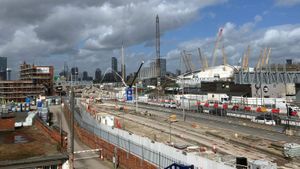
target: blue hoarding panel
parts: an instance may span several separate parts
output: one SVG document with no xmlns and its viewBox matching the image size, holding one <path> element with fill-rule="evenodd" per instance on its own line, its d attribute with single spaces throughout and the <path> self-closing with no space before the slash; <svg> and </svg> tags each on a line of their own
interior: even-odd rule
<svg viewBox="0 0 300 169">
<path fill-rule="evenodd" d="M 132 93 L 132 88 L 127 88 L 126 91 L 126 100 L 128 101 L 132 101 L 133 100 Z"/>
</svg>

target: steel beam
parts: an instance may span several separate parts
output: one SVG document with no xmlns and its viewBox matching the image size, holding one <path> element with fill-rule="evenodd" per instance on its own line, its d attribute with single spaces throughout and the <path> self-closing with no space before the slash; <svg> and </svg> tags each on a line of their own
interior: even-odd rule
<svg viewBox="0 0 300 169">
<path fill-rule="evenodd" d="M 287 72 L 281 71 L 264 71 L 246 72 L 240 71 L 234 74 L 234 80 L 236 84 L 267 84 L 292 83 L 300 84 L 300 71 Z"/>
</svg>

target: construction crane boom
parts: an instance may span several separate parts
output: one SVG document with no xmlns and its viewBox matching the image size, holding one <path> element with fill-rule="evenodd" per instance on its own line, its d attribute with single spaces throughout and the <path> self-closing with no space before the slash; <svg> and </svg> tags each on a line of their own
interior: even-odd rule
<svg viewBox="0 0 300 169">
<path fill-rule="evenodd" d="M 219 31 L 218 35 L 214 48 L 212 55 L 212 64 L 210 65 L 215 66 L 216 58 L 216 51 L 218 48 L 218 46 L 222 36 L 223 28 L 220 28 Z"/>
</svg>

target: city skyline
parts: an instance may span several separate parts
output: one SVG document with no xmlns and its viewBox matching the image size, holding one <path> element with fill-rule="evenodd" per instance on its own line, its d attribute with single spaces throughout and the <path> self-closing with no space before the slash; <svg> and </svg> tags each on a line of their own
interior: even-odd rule
<svg viewBox="0 0 300 169">
<path fill-rule="evenodd" d="M 201 47 L 204 55 L 211 61 L 212 51 L 218 30 L 223 27 L 223 37 L 222 41 L 230 64 L 238 65 L 241 57 L 249 44 L 251 48 L 251 54 L 250 65 L 254 65 L 262 48 L 267 47 L 272 48 L 271 63 L 279 63 L 290 58 L 299 63 L 299 59 L 300 28 L 298 19 L 300 2 L 296 0 L 268 0 L 263 2 L 259 1 L 212 0 L 200 1 L 195 0 L 183 3 L 179 1 L 150 1 L 141 2 L 132 0 L 127 2 L 103 1 L 76 2 L 64 1 L 58 2 L 50 1 L 42 2 L 34 0 L 25 2 L 12 0 L 8 1 L 0 1 L 0 8 L 2 12 L 0 24 L 0 56 L 8 57 L 8 67 L 12 68 L 12 76 L 17 78 L 18 66 L 22 61 L 43 65 L 54 65 L 57 74 L 63 67 L 63 63 L 68 62 L 70 67 L 78 66 L 81 70 L 85 70 L 92 74 L 96 68 L 100 67 L 103 72 L 110 67 L 110 60 L 112 56 L 120 60 L 122 43 L 125 49 L 125 63 L 127 67 L 127 74 L 134 72 L 143 59 L 148 65 L 155 57 L 155 17 L 159 14 L 161 31 L 161 57 L 167 59 L 167 70 L 174 72 L 178 69 L 182 69 L 179 59 L 181 50 L 191 51 L 193 55 L 193 62 L 196 68 L 200 67 L 196 50 Z M 219 49 L 216 57 L 221 58 Z M 29 7 L 33 10 L 28 11 L 25 7 Z M 24 8 L 18 8 L 21 4 Z M 140 22 L 144 24 L 135 24 Z M 128 5 L 130 1 L 132 5 Z"/>
</svg>

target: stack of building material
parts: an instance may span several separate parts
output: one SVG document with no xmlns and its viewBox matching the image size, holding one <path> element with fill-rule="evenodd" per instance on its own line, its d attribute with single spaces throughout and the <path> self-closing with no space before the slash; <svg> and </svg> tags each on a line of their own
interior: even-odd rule
<svg viewBox="0 0 300 169">
<path fill-rule="evenodd" d="M 296 157 L 300 157 L 300 145 L 295 143 L 286 143 L 285 145 L 284 143 L 284 148 L 283 152 L 284 150 L 284 155 L 287 157 L 291 158 Z"/>
</svg>

